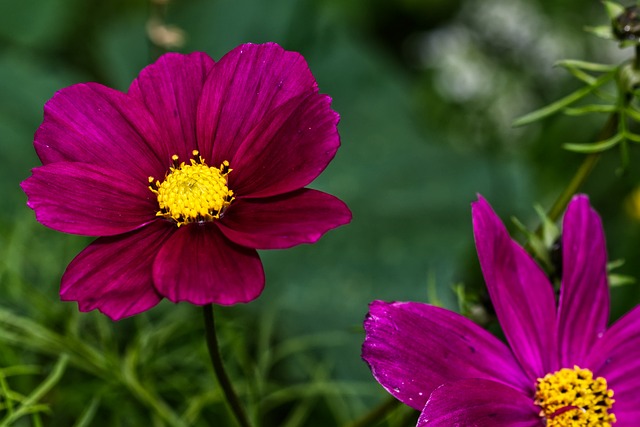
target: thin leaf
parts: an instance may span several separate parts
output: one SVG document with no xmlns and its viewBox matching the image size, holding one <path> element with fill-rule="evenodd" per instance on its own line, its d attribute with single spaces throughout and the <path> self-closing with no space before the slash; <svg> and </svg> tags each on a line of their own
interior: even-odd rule
<svg viewBox="0 0 640 427">
<path fill-rule="evenodd" d="M 600 38 L 611 40 L 615 39 L 610 25 L 603 25 L 601 26 L 585 26 L 583 29 L 587 32 L 592 34 Z"/>
<path fill-rule="evenodd" d="M 632 119 L 638 122 L 640 122 L 640 112 L 638 111 L 634 108 L 630 106 L 623 110 L 623 113 L 627 115 Z"/>
<path fill-rule="evenodd" d="M 605 0 L 602 2 L 605 8 L 605 10 L 610 19 L 614 19 L 620 15 L 625 12 L 625 7 L 622 5 L 613 1 Z"/>
<path fill-rule="evenodd" d="M 579 80 L 583 81 L 585 83 L 590 86 L 591 86 L 596 82 L 596 78 L 587 73 L 580 69 L 575 67 L 565 67 L 570 74 L 571 74 Z"/>
<path fill-rule="evenodd" d="M 611 260 L 607 263 L 606 267 L 608 272 L 621 267 L 625 264 L 625 260 L 623 259 L 617 259 L 615 260 Z"/>
<path fill-rule="evenodd" d="M 591 104 L 580 107 L 574 108 L 567 108 L 563 110 L 563 113 L 570 116 L 578 116 L 587 114 L 598 113 L 612 113 L 616 111 L 618 107 L 616 105 L 604 104 Z"/>
<path fill-rule="evenodd" d="M 624 139 L 622 134 L 616 134 L 615 136 L 606 140 L 601 141 L 593 143 L 567 143 L 563 144 L 563 148 L 572 151 L 580 153 L 595 153 L 604 151 L 614 146 Z"/>
<path fill-rule="evenodd" d="M 636 282 L 635 278 L 630 276 L 624 275 L 614 274 L 610 274 L 608 277 L 609 281 L 609 285 L 612 287 L 624 286 L 625 285 L 633 284 Z"/>
<path fill-rule="evenodd" d="M 12 414 L 8 414 L 0 423 L 0 427 L 4 427 L 8 426 L 16 420 L 25 415 L 32 413 L 36 408 L 40 411 L 48 407 L 41 405 L 37 405 L 37 402 L 59 382 L 65 371 L 69 358 L 68 354 L 62 354 L 59 358 L 56 364 L 47 378 L 30 394 Z"/>
<path fill-rule="evenodd" d="M 94 397 L 91 402 L 89 406 L 84 410 L 81 416 L 78 420 L 73 427 L 86 427 L 90 426 L 94 418 L 96 413 L 99 406 L 100 400 L 98 397 Z"/>
<path fill-rule="evenodd" d="M 511 220 L 518 230 L 525 235 L 527 240 L 527 244 L 535 258 L 541 261 L 545 266 L 545 268 L 550 269 L 552 265 L 549 258 L 547 247 L 542 240 L 537 234 L 530 231 L 528 229 L 521 221 L 515 217 L 511 217 Z"/>
<path fill-rule="evenodd" d="M 578 60 L 567 59 L 558 61 L 553 65 L 565 68 L 575 68 L 589 71 L 600 72 L 607 72 L 614 71 L 618 65 L 596 63 Z"/>
<path fill-rule="evenodd" d="M 626 132 L 624 135 L 626 139 L 631 141 L 633 142 L 640 143 L 640 135 L 630 132 Z"/>
<path fill-rule="evenodd" d="M 544 244 L 547 248 L 550 248 L 560 235 L 560 231 L 557 225 L 553 221 L 549 219 L 545 210 L 539 205 L 535 205 L 534 208 L 542 224 L 542 237 Z"/>
<path fill-rule="evenodd" d="M 583 87 L 564 97 L 542 108 L 522 116 L 514 121 L 512 125 L 517 127 L 535 122 L 556 113 L 593 92 L 597 88 L 604 84 L 614 76 L 611 72 L 598 78 L 593 85 Z"/>
</svg>

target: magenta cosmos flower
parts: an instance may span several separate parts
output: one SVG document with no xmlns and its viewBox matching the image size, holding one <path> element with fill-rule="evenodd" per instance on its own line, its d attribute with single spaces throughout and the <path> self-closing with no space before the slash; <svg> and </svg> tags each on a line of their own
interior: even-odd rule
<svg viewBox="0 0 640 427">
<path fill-rule="evenodd" d="M 508 345 L 461 315 L 432 305 L 410 302 L 373 302 L 365 322 L 366 338 L 363 347 L 363 357 L 370 366 L 374 376 L 391 394 L 406 404 L 421 411 L 418 426 L 504 427 L 636 427 L 640 425 L 640 306 L 634 309 L 607 329 L 609 305 L 605 241 L 601 222 L 585 196 L 577 196 L 571 202 L 564 217 L 562 243 L 562 281 L 558 303 L 553 288 L 545 274 L 521 246 L 511 240 L 504 226 L 486 201 L 480 197 L 472 206 L 475 240 L 480 263 L 492 301 Z"/>
<path fill-rule="evenodd" d="M 351 215 L 345 204 L 333 196 L 305 187 L 325 169 L 340 145 L 336 127 L 340 116 L 330 108 L 330 97 L 318 93 L 317 84 L 302 56 L 273 44 L 246 44 L 234 49 L 216 63 L 204 53 L 166 54 L 142 71 L 125 94 L 95 83 L 77 84 L 59 91 L 45 106 L 44 120 L 35 136 L 35 149 L 43 164 L 21 185 L 39 222 L 60 232 L 99 237 L 70 263 L 62 278 L 60 295 L 64 301 L 77 301 L 82 312 L 97 309 L 115 320 L 148 310 L 165 297 L 174 302 L 185 301 L 199 305 L 212 303 L 228 305 L 257 299 L 264 286 L 264 272 L 256 249 L 280 249 L 317 241 L 327 231 L 350 221 Z"/>
</svg>

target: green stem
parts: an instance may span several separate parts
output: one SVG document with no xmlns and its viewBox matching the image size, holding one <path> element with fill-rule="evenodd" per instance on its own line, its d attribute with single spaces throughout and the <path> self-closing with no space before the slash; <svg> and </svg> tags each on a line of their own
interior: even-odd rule
<svg viewBox="0 0 640 427">
<path fill-rule="evenodd" d="M 575 193 L 577 193 L 588 177 L 601 157 L 600 152 L 587 155 L 568 185 L 558 197 L 549 211 L 548 216 L 551 221 L 557 221 L 565 210 L 569 202 Z M 612 114 L 599 134 L 596 140 L 601 141 L 610 138 L 616 134 L 620 118 L 618 112 Z"/>
<path fill-rule="evenodd" d="M 231 409 L 238 423 L 242 427 L 251 427 L 242 405 L 237 395 L 234 390 L 230 380 L 225 370 L 220 353 L 215 328 L 215 324 L 212 304 L 208 304 L 203 307 L 203 311 L 205 327 L 205 337 L 210 357 L 217 380 L 224 393 L 225 398 Z"/>
<path fill-rule="evenodd" d="M 576 173 L 562 193 L 558 197 L 553 205 L 550 209 L 548 215 L 549 219 L 553 222 L 557 221 L 565 210 L 569 202 L 575 193 L 577 193 L 579 189 L 588 177 L 598 161 L 601 155 L 600 153 L 593 153 L 586 156 L 583 162 L 578 169 Z"/>
</svg>

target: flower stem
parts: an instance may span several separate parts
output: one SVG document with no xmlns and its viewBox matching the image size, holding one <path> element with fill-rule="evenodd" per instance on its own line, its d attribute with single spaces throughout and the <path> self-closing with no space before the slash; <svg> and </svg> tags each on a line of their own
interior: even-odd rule
<svg viewBox="0 0 640 427">
<path fill-rule="evenodd" d="M 565 210 L 572 197 L 580 188 L 584 183 L 594 168 L 601 156 L 601 153 L 593 153 L 586 156 L 584 160 L 569 183 L 563 191 L 558 197 L 553 205 L 548 212 L 548 216 L 551 221 L 557 221 Z M 618 112 L 611 115 L 597 137 L 597 141 L 608 139 L 616 134 L 620 117 Z"/>
<path fill-rule="evenodd" d="M 586 180 L 600 158 L 600 153 L 594 153 L 587 155 L 568 185 L 558 197 L 549 211 L 548 215 L 549 219 L 553 222 L 557 221 L 566 208 L 573 195 L 578 192 L 579 189 Z"/>
<path fill-rule="evenodd" d="M 220 353 L 216 334 L 213 308 L 212 304 L 203 306 L 203 311 L 205 327 L 205 336 L 210 357 L 217 380 L 224 393 L 225 398 L 233 413 L 238 424 L 242 427 L 251 427 L 248 418 L 225 370 Z"/>
</svg>

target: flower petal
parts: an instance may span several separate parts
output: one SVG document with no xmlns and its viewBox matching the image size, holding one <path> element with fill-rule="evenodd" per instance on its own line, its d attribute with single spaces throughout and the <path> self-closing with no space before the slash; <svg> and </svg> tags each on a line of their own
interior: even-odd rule
<svg viewBox="0 0 640 427">
<path fill-rule="evenodd" d="M 232 161 L 240 145 L 251 131 L 260 123 L 267 113 L 291 99 L 303 94 L 317 91 L 317 85 L 303 57 L 298 53 L 286 51 L 273 42 L 259 45 L 245 44 L 233 49 L 216 63 L 210 73 L 205 84 L 198 109 L 197 126 L 200 153 L 215 166 L 225 160 Z"/>
<path fill-rule="evenodd" d="M 147 186 L 131 179 L 128 175 L 115 170 L 85 163 L 57 162 L 33 169 L 31 177 L 24 181 L 21 185 L 28 197 L 28 206 L 33 209 L 39 222 L 46 226 L 62 232 L 92 236 L 106 236 L 124 233 L 140 227 L 154 220 L 157 208 L 154 195 Z"/>
<path fill-rule="evenodd" d="M 466 379 L 444 384 L 432 393 L 418 421 L 417 427 L 440 427 L 463 426 L 486 427 L 543 427 L 544 423 L 538 415 L 539 410 L 533 402 L 533 398 L 504 384 L 484 379 Z"/>
<path fill-rule="evenodd" d="M 304 187 L 316 178 L 326 167 L 333 158 L 340 144 L 337 126 L 340 116 L 330 108 L 331 99 L 327 96 L 311 93 L 293 99 L 268 114 L 254 130 L 250 132 L 238 150 L 231 165 L 234 170 L 229 176 L 229 183 L 236 193 L 245 197 L 266 197 L 281 194 Z"/>
<path fill-rule="evenodd" d="M 171 234 L 173 227 L 168 227 L 164 221 L 156 221 L 148 226 L 127 234 L 111 237 L 101 237 L 86 248 L 70 263 L 62 277 L 60 294 L 62 301 L 77 301 L 81 312 L 97 309 L 114 320 L 134 315 L 152 308 L 162 299 L 155 289 L 152 280 L 152 263 L 159 249 Z"/>
<path fill-rule="evenodd" d="M 165 163 L 170 164 L 172 155 L 177 154 L 184 162 L 192 157 L 192 150 L 197 149 L 196 128 L 197 107 L 207 74 L 214 65 L 214 61 L 207 55 L 201 52 L 195 52 L 187 55 L 175 53 L 168 53 L 163 55 L 154 63 L 144 68 L 129 89 L 128 94 L 141 100 L 157 123 L 161 125 L 162 137 L 156 142 L 163 147 L 157 147 L 165 158 Z"/>
<path fill-rule="evenodd" d="M 615 402 L 613 407 L 613 411 L 619 420 L 615 425 L 636 426 L 640 425 L 640 394 L 638 390 L 638 382 L 640 378 L 640 359 L 637 354 L 640 347 L 640 305 L 636 307 L 613 324 L 591 348 L 591 353 L 587 359 L 585 366 L 593 371 L 595 375 L 604 377 L 607 381 L 609 388 L 613 390 Z"/>
<path fill-rule="evenodd" d="M 264 199 L 239 199 L 232 204 L 218 224 L 224 235 L 232 241 L 242 246 L 259 249 L 282 249 L 305 243 L 314 243 L 326 232 L 341 225 L 348 223 L 351 219 L 351 213 L 345 204 L 334 196 L 308 188 L 286 195 Z"/>
<path fill-rule="evenodd" d="M 606 330 L 609 312 L 609 292 L 607 278 L 607 261 L 605 237 L 601 221 L 597 213 L 590 207 L 588 197 L 581 195 L 573 198 L 566 211 L 563 223 L 562 246 L 562 283 L 559 303 L 558 320 L 558 340 L 562 366 L 582 365 L 600 335 Z"/>
<path fill-rule="evenodd" d="M 213 303 L 224 305 L 248 302 L 258 297 L 263 290 L 265 279 L 261 262 L 255 250 L 242 247 L 227 240 L 213 223 L 189 224 L 180 228 L 164 246 L 160 251 L 153 267 L 153 275 L 156 288 L 159 293 L 173 302 L 185 301 L 198 305 Z"/>
<path fill-rule="evenodd" d="M 145 183 L 149 176 L 164 176 L 168 159 L 158 153 L 153 143 L 158 140 L 158 130 L 149 113 L 141 102 L 120 92 L 95 83 L 77 84 L 59 91 L 45 105 L 44 120 L 36 133 L 34 144 L 37 152 L 43 164 L 62 161 L 81 162 L 127 171 L 133 178 Z"/>
<path fill-rule="evenodd" d="M 481 267 L 491 299 L 506 337 L 520 363 L 532 379 L 541 377 L 548 373 L 557 370 L 557 355 L 555 343 L 555 327 L 556 322 L 555 301 L 553 290 L 545 274 L 524 249 L 511 239 L 505 227 L 485 199 L 479 196 L 477 202 L 472 203 L 472 213 L 476 246 Z"/>
<path fill-rule="evenodd" d="M 370 305 L 368 314 L 364 324 L 366 336 L 362 351 L 362 357 L 369 365 L 376 380 L 394 396 L 406 404 L 418 410 L 423 408 L 431 392 L 444 383 L 465 378 L 488 378 L 508 384 L 521 391 L 532 394 L 534 384 L 523 372 L 505 344 L 470 320 L 456 313 L 426 304 L 410 302 L 399 302 L 389 303 L 374 300 Z"/>
</svg>

